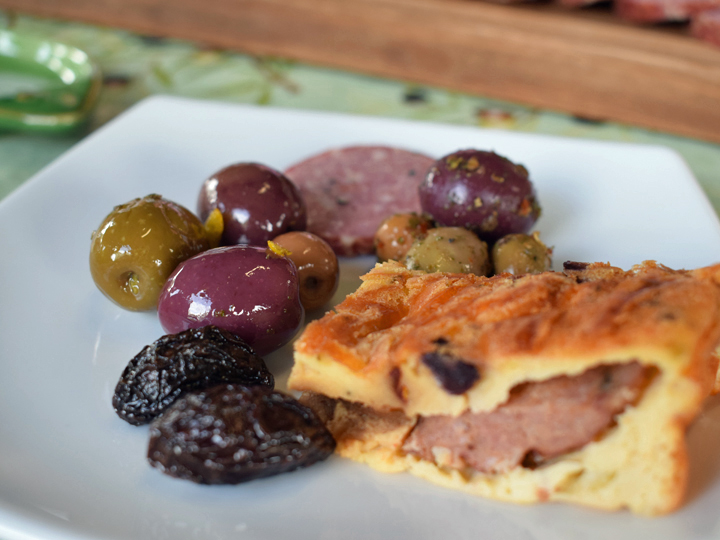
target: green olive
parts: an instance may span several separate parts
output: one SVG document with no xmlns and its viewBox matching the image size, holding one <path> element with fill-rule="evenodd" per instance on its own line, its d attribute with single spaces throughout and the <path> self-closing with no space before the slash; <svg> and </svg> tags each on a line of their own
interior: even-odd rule
<svg viewBox="0 0 720 540">
<path fill-rule="evenodd" d="M 539 233 L 535 232 L 531 235 L 523 234 L 512 234 L 502 237 L 494 246 L 492 250 L 492 259 L 495 273 L 509 273 L 515 275 L 540 273 L 551 269 L 552 263 L 552 249 L 547 247 L 539 238 Z"/>
<path fill-rule="evenodd" d="M 407 268 L 429 272 L 471 273 L 479 275 L 487 275 L 490 271 L 490 265 L 487 244 L 476 236 L 473 232 L 461 227 L 439 227 L 429 231 L 426 237 L 415 242 L 407 254 L 406 259 Z"/>
<path fill-rule="evenodd" d="M 209 248 L 209 244 L 202 222 L 186 208 L 153 194 L 115 207 L 91 235 L 90 270 L 96 285 L 110 299 L 122 307 L 134 311 L 150 310 L 157 306 L 158 297 L 168 277 L 179 263 Z"/>
<path fill-rule="evenodd" d="M 412 212 L 393 215 L 383 221 L 374 236 L 374 245 L 377 256 L 380 261 L 394 260 L 403 261 L 415 240 L 424 237 L 429 229 L 433 228 L 433 223 L 429 217 Z"/>
</svg>

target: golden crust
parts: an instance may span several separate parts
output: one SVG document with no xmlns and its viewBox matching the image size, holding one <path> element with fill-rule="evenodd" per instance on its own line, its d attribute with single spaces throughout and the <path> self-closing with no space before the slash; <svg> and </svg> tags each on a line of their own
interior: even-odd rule
<svg viewBox="0 0 720 540">
<path fill-rule="evenodd" d="M 322 319 L 310 324 L 295 345 L 295 364 L 289 382 L 291 388 L 362 404 L 378 416 L 401 413 L 407 420 L 408 429 L 376 430 L 370 414 L 355 418 L 346 404 L 335 408 L 338 418 L 345 416 L 366 425 L 363 437 L 344 434 L 339 441 L 339 453 L 384 470 L 407 470 L 445 485 L 486 496 L 518 501 L 567 500 L 604 508 L 629 507 L 638 513 L 655 514 L 670 511 L 680 503 L 687 475 L 684 431 L 716 384 L 718 357 L 714 354 L 720 335 L 720 265 L 692 271 L 676 271 L 648 261 L 627 271 L 598 263 L 572 270 L 520 277 L 501 275 L 487 278 L 470 275 L 414 272 L 395 262 L 378 265 L 364 277 L 361 287 Z M 469 474 L 405 455 L 398 446 L 419 416 L 489 411 L 506 401 L 512 388 L 524 382 L 545 380 L 558 375 L 576 375 L 601 364 L 635 361 L 656 368 L 660 373 L 637 406 L 620 415 L 617 426 L 602 439 L 534 471 L 520 467 L 503 475 Z M 474 367 L 479 376 L 464 387 L 449 392 L 426 362 L 428 353 L 457 360 Z"/>
</svg>

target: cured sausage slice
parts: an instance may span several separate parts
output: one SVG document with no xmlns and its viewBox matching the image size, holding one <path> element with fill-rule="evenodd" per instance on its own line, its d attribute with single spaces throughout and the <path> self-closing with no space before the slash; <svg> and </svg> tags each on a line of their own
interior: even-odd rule
<svg viewBox="0 0 720 540">
<path fill-rule="evenodd" d="M 373 253 L 373 235 L 383 220 L 394 213 L 420 212 L 418 185 L 435 160 L 427 155 L 396 148 L 381 146 L 352 146 L 331 150 L 311 157 L 288 168 L 284 173 L 300 190 L 306 204 L 308 217 L 307 230 L 319 236 L 328 242 L 338 256 L 353 256 Z"/>
<path fill-rule="evenodd" d="M 468 411 L 457 417 L 444 415 L 421 417 L 403 446 L 404 450 L 431 462 L 436 460 L 437 448 L 445 449 L 445 464 L 455 468 L 467 466 L 485 473 L 506 472 L 521 465 L 531 469 L 545 460 L 554 458 L 582 447 L 613 425 L 615 416 L 637 401 L 654 374 L 653 370 L 636 362 L 625 364 L 603 365 L 572 377 L 560 376 L 541 382 L 526 383 L 513 389 L 507 402 L 492 411 L 473 413 Z"/>
</svg>

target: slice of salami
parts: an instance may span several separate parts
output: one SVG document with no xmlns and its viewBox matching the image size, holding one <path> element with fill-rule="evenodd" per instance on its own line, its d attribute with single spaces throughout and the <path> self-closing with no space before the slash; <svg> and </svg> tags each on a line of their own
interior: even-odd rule
<svg viewBox="0 0 720 540">
<path fill-rule="evenodd" d="M 353 256 L 373 253 L 373 237 L 381 222 L 394 213 L 420 212 L 418 186 L 435 160 L 426 155 L 401 149 L 381 146 L 353 146 L 328 151 L 309 158 L 288 168 L 284 173 L 300 189 L 307 208 L 307 230 L 326 240 L 339 256 Z"/>
</svg>

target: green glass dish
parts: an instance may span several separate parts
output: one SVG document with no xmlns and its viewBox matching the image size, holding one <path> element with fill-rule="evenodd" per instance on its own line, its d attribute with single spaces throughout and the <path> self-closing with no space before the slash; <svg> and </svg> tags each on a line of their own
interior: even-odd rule
<svg viewBox="0 0 720 540">
<path fill-rule="evenodd" d="M 95 104 L 101 88 L 101 73 L 85 52 L 77 48 L 38 37 L 0 29 L 0 129 L 58 133 L 73 129 L 85 121 Z"/>
</svg>

